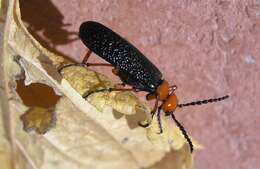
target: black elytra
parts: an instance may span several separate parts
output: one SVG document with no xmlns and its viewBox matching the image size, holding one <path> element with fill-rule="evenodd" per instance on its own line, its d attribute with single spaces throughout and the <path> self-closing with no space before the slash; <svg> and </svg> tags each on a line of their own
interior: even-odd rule
<svg viewBox="0 0 260 169">
<path fill-rule="evenodd" d="M 162 82 L 162 74 L 157 67 L 146 58 L 139 50 L 126 40 L 116 33 L 102 24 L 92 21 L 88 21 L 81 24 L 79 32 L 79 36 L 83 43 L 92 51 L 105 60 L 113 65 L 118 71 L 118 75 L 123 82 L 137 89 L 151 93 L 153 93 Z"/>
</svg>

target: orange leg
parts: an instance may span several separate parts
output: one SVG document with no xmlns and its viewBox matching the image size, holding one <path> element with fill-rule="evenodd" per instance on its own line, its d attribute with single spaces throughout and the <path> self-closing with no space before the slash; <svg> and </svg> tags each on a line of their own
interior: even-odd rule
<svg viewBox="0 0 260 169">
<path fill-rule="evenodd" d="M 113 65 L 106 63 L 87 63 L 88 60 L 92 52 L 93 51 L 89 50 L 88 51 L 84 57 L 82 62 L 80 63 L 74 63 L 65 65 L 59 68 L 58 67 L 58 72 L 61 73 L 61 71 L 65 68 L 73 66 L 89 67 L 90 66 L 109 66 L 113 67 Z"/>
<path fill-rule="evenodd" d="M 149 101 L 157 98 L 157 97 L 155 93 L 148 93 L 146 96 L 146 100 Z"/>
<path fill-rule="evenodd" d="M 85 64 L 87 67 L 92 66 L 109 66 L 113 67 L 113 65 L 106 63 L 89 63 L 87 62 L 92 52 L 93 51 L 89 50 L 88 51 L 83 59 L 82 64 Z"/>
<path fill-rule="evenodd" d="M 87 61 L 89 58 L 92 52 L 93 51 L 89 50 L 88 51 L 84 57 L 82 63 L 84 63 L 82 64 L 87 63 Z"/>
<path fill-rule="evenodd" d="M 109 66 L 113 67 L 113 65 L 112 64 L 104 63 L 85 63 L 87 67 L 92 66 Z"/>
</svg>

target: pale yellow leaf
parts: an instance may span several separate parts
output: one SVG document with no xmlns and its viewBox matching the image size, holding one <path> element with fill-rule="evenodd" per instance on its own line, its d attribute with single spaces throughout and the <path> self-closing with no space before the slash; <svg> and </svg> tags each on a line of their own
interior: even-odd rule
<svg viewBox="0 0 260 169">
<path fill-rule="evenodd" d="M 115 110 L 123 114 L 131 115 L 136 113 L 136 109 L 143 110 L 144 113 L 150 111 L 149 108 L 140 102 L 137 97 L 130 92 L 120 92 L 116 91 L 112 92 L 100 92 L 96 93 L 94 92 L 99 89 L 116 88 L 116 86 L 103 75 L 99 74 L 84 67 L 80 66 L 71 66 L 61 70 L 62 75 L 71 85 L 76 91 L 83 96 L 93 91 L 94 93 L 87 97 L 86 99 L 100 111 L 102 111 L 107 106 L 111 107 Z"/>
<path fill-rule="evenodd" d="M 138 122 L 149 118 L 149 108 L 139 101 L 135 95 L 129 92 L 112 92 L 94 93 L 85 100 L 82 96 L 87 92 L 100 87 L 115 86 L 107 78 L 99 74 L 81 67 L 72 67 L 64 70 L 61 76 L 57 70 L 61 65 L 69 62 L 62 57 L 50 52 L 41 46 L 28 32 L 21 21 L 19 4 L 18 0 L 5 0 L 3 4 L 9 5 L 0 7 L 5 9 L 3 24 L 1 21 L 1 37 L 0 95 L 1 103 L 0 130 L 1 137 L 0 146 L 0 159 L 1 167 L 24 169 L 61 169 L 94 168 L 98 169 L 109 168 L 117 169 L 126 168 L 131 169 L 140 168 L 167 168 L 163 166 L 173 166 L 177 168 L 191 168 L 192 156 L 187 150 L 186 142 L 172 121 L 165 125 L 163 138 L 157 135 L 156 126 L 152 123 L 151 127 L 143 128 L 139 126 Z M 30 110 L 40 114 L 44 118 L 29 118 L 28 124 L 36 129 L 40 128 L 44 135 L 26 132 L 20 117 Z M 20 81 L 24 85 L 37 86 L 28 92 L 24 86 L 21 91 L 32 94 L 33 99 L 26 98 L 18 90 Z M 52 128 L 48 125 L 52 120 L 50 112 L 56 112 L 56 125 Z M 48 97 L 40 84 L 44 84 L 53 90 Z M 40 122 L 44 122 L 43 128 Z M 174 125 L 168 128 L 167 125 Z M 45 129 L 50 129 L 47 133 Z"/>
</svg>

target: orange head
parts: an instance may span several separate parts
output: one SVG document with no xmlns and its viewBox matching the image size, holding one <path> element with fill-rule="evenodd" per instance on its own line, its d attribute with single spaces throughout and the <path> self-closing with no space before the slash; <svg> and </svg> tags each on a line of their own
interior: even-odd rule
<svg viewBox="0 0 260 169">
<path fill-rule="evenodd" d="M 158 95 L 159 100 L 163 102 L 162 107 L 163 111 L 166 112 L 171 112 L 175 110 L 178 105 L 178 103 L 177 96 L 172 92 L 176 89 L 172 89 L 173 91 L 170 91 L 169 83 L 168 82 L 164 80 L 160 86 L 159 85 L 156 91 L 157 97 Z M 175 86 L 174 86 L 175 88 L 177 87 Z"/>
<path fill-rule="evenodd" d="M 178 104 L 177 96 L 173 93 L 172 94 L 168 96 L 166 100 L 163 102 L 162 107 L 163 111 L 167 113 L 167 112 L 171 112 L 175 110 L 177 108 Z"/>
</svg>

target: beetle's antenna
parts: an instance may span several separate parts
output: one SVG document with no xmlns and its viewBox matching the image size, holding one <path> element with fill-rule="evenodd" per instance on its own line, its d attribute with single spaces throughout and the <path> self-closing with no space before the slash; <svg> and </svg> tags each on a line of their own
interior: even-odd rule
<svg viewBox="0 0 260 169">
<path fill-rule="evenodd" d="M 195 105 L 199 105 L 211 103 L 216 102 L 218 102 L 226 99 L 229 98 L 229 95 L 228 95 L 221 97 L 217 98 L 213 98 L 199 101 L 189 102 L 191 103 L 178 104 L 178 107 L 182 108 L 183 107 Z"/>
<path fill-rule="evenodd" d="M 185 129 L 177 119 L 176 119 L 174 114 L 173 113 L 172 111 L 171 115 L 176 124 L 179 128 L 187 141 L 190 147 L 191 154 L 193 151 L 193 144 L 187 133 Z"/>
<path fill-rule="evenodd" d="M 172 94 L 177 88 L 177 86 L 175 85 L 171 85 L 173 86 L 169 86 L 169 94 Z"/>
</svg>

